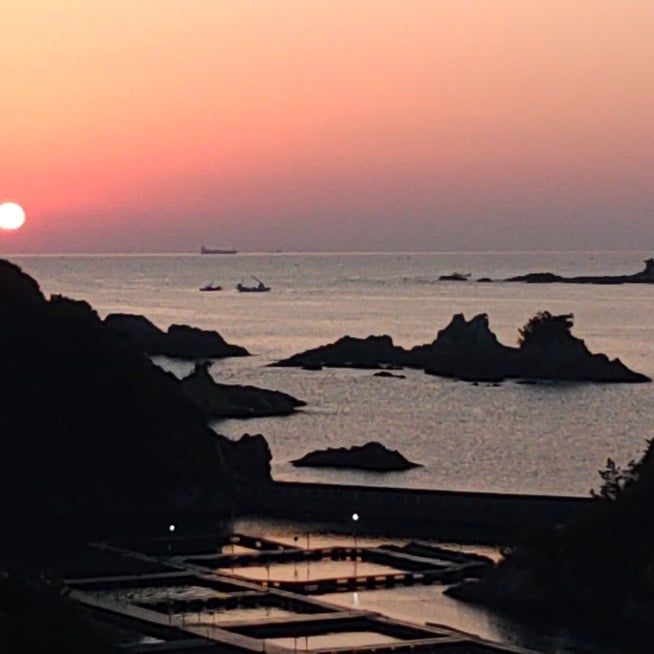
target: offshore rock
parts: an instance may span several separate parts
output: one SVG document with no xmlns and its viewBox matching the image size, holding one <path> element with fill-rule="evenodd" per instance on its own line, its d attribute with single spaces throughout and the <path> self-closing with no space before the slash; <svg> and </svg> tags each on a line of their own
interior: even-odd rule
<svg viewBox="0 0 654 654">
<path fill-rule="evenodd" d="M 548 312 L 541 312 L 532 318 L 520 331 L 520 347 L 509 358 L 507 365 L 507 377 L 513 377 L 575 381 L 613 382 L 645 382 L 652 381 L 646 376 L 630 370 L 618 359 L 611 360 L 604 354 L 591 354 L 583 340 L 572 335 L 573 314 L 553 315 Z"/>
<path fill-rule="evenodd" d="M 605 354 L 592 354 L 583 341 L 570 333 L 573 324 L 571 315 L 554 316 L 548 312 L 540 312 L 520 332 L 521 338 L 519 348 L 502 345 L 490 328 L 487 314 L 480 314 L 467 321 L 462 314 L 456 314 L 445 328 L 439 331 L 437 337 L 432 343 L 416 346 L 408 350 L 394 345 L 390 336 L 373 336 L 363 339 L 346 336 L 333 343 L 295 355 L 272 365 L 283 366 L 313 366 L 384 368 L 390 366 L 402 366 L 423 369 L 425 373 L 471 381 L 500 381 L 505 378 L 604 382 L 644 382 L 651 381 L 647 376 L 630 370 L 618 359 L 610 360 Z"/>
<path fill-rule="evenodd" d="M 353 446 L 349 448 L 329 448 L 325 450 L 317 450 L 309 453 L 302 457 L 290 462 L 297 467 L 327 467 L 355 469 L 380 472 L 402 471 L 421 466 L 408 460 L 396 450 L 390 450 L 378 442 L 373 441 L 360 446 Z"/>
<path fill-rule="evenodd" d="M 564 277 L 550 272 L 534 272 L 512 277 L 504 281 L 534 283 L 553 283 L 566 281 Z"/>
<path fill-rule="evenodd" d="M 252 386 L 222 384 L 215 381 L 209 372 L 210 362 L 197 362 L 192 373 L 180 381 L 184 393 L 205 415 L 214 418 L 239 418 L 262 417 L 281 415 L 287 415 L 296 411 L 299 407 L 306 406 L 305 402 L 283 392 L 259 388 Z"/>
<path fill-rule="evenodd" d="M 438 280 L 445 281 L 468 281 L 470 277 L 470 273 L 461 273 L 455 272 L 453 273 L 440 275 Z"/>
<path fill-rule="evenodd" d="M 344 336 L 334 343 L 323 346 L 294 355 L 285 360 L 277 362 L 271 365 L 283 367 L 300 367 L 318 370 L 323 366 L 334 367 L 345 367 L 378 369 L 388 364 L 403 366 L 407 352 L 402 348 L 394 345 L 390 336 L 371 336 L 364 339 L 348 336 Z"/>
<path fill-rule="evenodd" d="M 243 347 L 227 343 L 220 334 L 214 331 L 208 331 L 185 325 L 171 325 L 166 332 L 160 329 L 143 316 L 131 314 L 116 313 L 107 315 L 104 322 L 109 329 L 151 356 L 161 355 L 173 358 L 194 359 L 213 359 L 237 356 L 246 356 L 250 353 Z"/>
<path fill-rule="evenodd" d="M 500 381 L 506 376 L 505 362 L 515 349 L 501 344 L 490 328 L 487 314 L 479 314 L 467 322 L 462 314 L 456 314 L 445 328 L 438 332 L 437 337 L 431 344 L 415 347 L 410 351 L 428 374 L 474 381 Z"/>
</svg>

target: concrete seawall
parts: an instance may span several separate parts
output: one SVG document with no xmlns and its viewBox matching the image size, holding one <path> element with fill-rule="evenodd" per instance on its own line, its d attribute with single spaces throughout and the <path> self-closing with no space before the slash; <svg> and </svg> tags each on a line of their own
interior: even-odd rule
<svg viewBox="0 0 654 654">
<path fill-rule="evenodd" d="M 598 500 L 581 497 L 446 491 L 285 482 L 249 488 L 240 501 L 247 512 L 268 516 L 314 522 L 324 522 L 339 531 L 417 537 L 428 537 L 478 543 L 509 544 L 526 531 L 555 525 L 588 515 L 597 506 Z M 352 517 L 355 512 L 360 516 L 356 523 Z"/>
</svg>

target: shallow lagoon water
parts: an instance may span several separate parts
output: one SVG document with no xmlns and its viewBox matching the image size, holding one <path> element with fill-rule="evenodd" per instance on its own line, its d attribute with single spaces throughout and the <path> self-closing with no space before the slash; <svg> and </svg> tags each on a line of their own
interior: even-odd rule
<svg viewBox="0 0 654 654">
<path fill-rule="evenodd" d="M 288 648 L 293 651 L 310 651 L 318 649 L 348 648 L 361 646 L 385 645 L 400 642 L 398 639 L 381 633 L 369 631 L 328 633 L 315 635 L 303 636 L 296 638 L 291 637 L 269 638 L 266 642 Z"/>
<path fill-rule="evenodd" d="M 232 574 L 247 579 L 259 582 L 272 581 L 304 582 L 351 576 L 380 575 L 397 573 L 402 571 L 389 566 L 364 561 L 344 560 L 338 561 L 323 560 L 319 561 L 305 561 L 264 566 L 254 566 L 227 568 L 219 568 L 216 572 Z"/>
</svg>

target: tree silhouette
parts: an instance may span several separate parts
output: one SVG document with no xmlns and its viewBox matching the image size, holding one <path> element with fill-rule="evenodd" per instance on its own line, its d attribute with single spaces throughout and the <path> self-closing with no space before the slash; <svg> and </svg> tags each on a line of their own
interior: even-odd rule
<svg viewBox="0 0 654 654">
<path fill-rule="evenodd" d="M 620 467 L 610 458 L 608 458 L 605 469 L 598 472 L 603 481 L 598 493 L 591 488 L 591 496 L 594 498 L 615 501 L 621 496 L 625 489 L 638 480 L 640 471 L 641 464 L 636 462 L 632 458 L 624 469 Z"/>
<path fill-rule="evenodd" d="M 548 311 L 541 311 L 529 320 L 519 331 L 518 343 L 521 345 L 530 343 L 547 342 L 557 338 L 565 337 L 569 337 L 571 329 L 574 323 L 574 314 L 553 315 Z"/>
</svg>

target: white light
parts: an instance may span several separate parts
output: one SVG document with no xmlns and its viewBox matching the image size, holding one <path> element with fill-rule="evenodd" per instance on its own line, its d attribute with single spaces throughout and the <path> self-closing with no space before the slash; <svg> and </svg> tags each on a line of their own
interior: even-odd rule
<svg viewBox="0 0 654 654">
<path fill-rule="evenodd" d="M 0 228 L 6 230 L 15 230 L 21 227 L 25 221 L 25 213 L 21 206 L 14 202 L 2 202 L 0 205 Z"/>
<path fill-rule="evenodd" d="M 352 516 L 353 521 L 355 521 L 355 522 L 359 520 L 359 515 L 358 513 L 354 513 Z"/>
<path fill-rule="evenodd" d="M 168 528 L 168 529 L 170 532 L 174 532 L 176 528 L 174 524 L 170 524 Z"/>
</svg>

